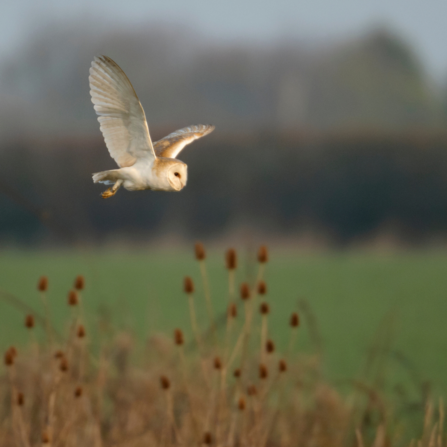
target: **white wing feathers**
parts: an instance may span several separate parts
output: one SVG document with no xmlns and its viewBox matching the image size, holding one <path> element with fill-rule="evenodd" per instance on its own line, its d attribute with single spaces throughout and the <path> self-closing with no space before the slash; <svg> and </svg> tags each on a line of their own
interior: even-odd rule
<svg viewBox="0 0 447 447">
<path fill-rule="evenodd" d="M 212 132 L 215 128 L 215 126 L 209 125 L 194 125 L 176 131 L 168 135 L 154 144 L 156 154 L 161 157 L 174 158 L 182 151 L 185 146 L 191 143 L 195 140 L 205 136 Z"/>
<path fill-rule="evenodd" d="M 120 167 L 131 167 L 139 158 L 155 158 L 155 155 L 144 111 L 138 98 L 128 78 L 119 66 L 111 59 L 106 56 L 96 57 L 91 65 L 89 78 L 90 86 L 90 92 L 95 111 L 99 116 L 100 127 L 110 154 Z"/>
</svg>

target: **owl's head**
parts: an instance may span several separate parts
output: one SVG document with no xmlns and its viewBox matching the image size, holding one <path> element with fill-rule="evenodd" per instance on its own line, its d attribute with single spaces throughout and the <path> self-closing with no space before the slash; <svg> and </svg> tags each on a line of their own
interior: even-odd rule
<svg viewBox="0 0 447 447">
<path fill-rule="evenodd" d="M 167 171 L 167 178 L 170 185 L 175 191 L 179 191 L 185 187 L 187 182 L 187 165 L 180 161 L 176 160 L 175 162 L 171 163 Z"/>
</svg>

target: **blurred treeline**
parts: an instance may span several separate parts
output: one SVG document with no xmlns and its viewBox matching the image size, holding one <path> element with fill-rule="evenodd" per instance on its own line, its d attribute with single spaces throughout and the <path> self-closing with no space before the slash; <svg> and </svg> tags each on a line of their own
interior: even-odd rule
<svg viewBox="0 0 447 447">
<path fill-rule="evenodd" d="M 209 41 L 190 29 L 168 24 L 103 28 L 95 22 L 51 24 L 34 32 L 18 52 L 0 63 L 0 240 L 34 242 L 59 237 L 67 241 L 98 241 L 120 238 L 137 240 L 171 233 L 183 237 L 212 237 L 247 227 L 284 237 L 313 233 L 318 239 L 344 244 L 386 233 L 410 243 L 431 241 L 447 233 L 447 134 L 442 133 L 447 117 L 443 88 L 430 80 L 411 48 L 392 33 L 383 28 L 349 40 L 316 43 L 285 39 L 268 45 Z M 102 187 L 91 184 L 91 173 L 115 167 L 102 140 L 88 92 L 88 68 L 94 55 L 107 54 L 116 60 L 128 74 L 144 106 L 154 141 L 179 127 L 201 123 L 216 124 L 216 132 L 186 149 L 179 158 L 189 164 L 189 185 L 180 194 L 119 192 L 114 198 L 104 202 L 99 196 Z"/>
<path fill-rule="evenodd" d="M 1 198 L 0 232 L 3 238 L 36 240 L 45 236 L 42 226 L 30 212 L 50 211 L 50 216 L 41 216 L 56 234 L 67 241 L 108 241 L 116 237 L 130 240 L 149 239 L 161 234 L 200 238 L 217 236 L 244 228 L 253 228 L 260 232 L 296 237 L 307 233 L 331 243 L 342 244 L 373 238 L 380 234 L 392 235 L 407 243 L 424 243 L 446 235 L 447 223 L 447 134 L 408 133 L 403 135 L 361 133 L 314 135 L 261 132 L 230 137 L 221 136 L 216 132 L 184 152 L 182 158 L 189 166 L 189 183 L 181 193 L 129 192 L 122 190 L 112 199 L 104 200 L 98 195 L 105 187 L 91 184 L 90 173 L 102 169 L 112 168 L 113 164 L 100 138 L 87 139 L 75 138 L 48 140 L 28 140 L 5 147 L 0 153 L 0 165 L 3 169 L 2 181 L 14 186 L 12 200 L 5 196 Z M 39 211 L 17 206 L 21 199 L 39 206 Z"/>
</svg>

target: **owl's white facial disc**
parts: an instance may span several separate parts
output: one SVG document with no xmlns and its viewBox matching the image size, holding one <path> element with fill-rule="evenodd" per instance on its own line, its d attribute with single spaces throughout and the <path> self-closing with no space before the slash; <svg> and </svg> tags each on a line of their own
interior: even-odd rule
<svg viewBox="0 0 447 447">
<path fill-rule="evenodd" d="M 169 183 L 175 191 L 179 191 L 185 187 L 187 182 L 187 165 L 181 162 L 172 165 L 169 169 L 167 174 Z"/>
</svg>

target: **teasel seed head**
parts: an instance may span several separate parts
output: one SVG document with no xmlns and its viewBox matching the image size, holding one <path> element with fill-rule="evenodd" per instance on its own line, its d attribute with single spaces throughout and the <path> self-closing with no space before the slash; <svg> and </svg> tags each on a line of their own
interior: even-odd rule
<svg viewBox="0 0 447 447">
<path fill-rule="evenodd" d="M 67 372 L 68 370 L 68 362 L 65 356 L 63 356 L 60 361 L 59 368 L 61 372 Z"/>
<path fill-rule="evenodd" d="M 270 313 L 270 307 L 268 303 L 264 302 L 260 304 L 260 312 L 262 315 L 266 315 Z"/>
<path fill-rule="evenodd" d="M 68 295 L 68 305 L 71 306 L 75 306 L 77 305 L 79 301 L 77 291 L 75 290 L 70 290 L 70 291 Z"/>
<path fill-rule="evenodd" d="M 184 341 L 183 332 L 179 329 L 175 329 L 174 334 L 174 340 L 176 345 L 183 345 Z"/>
<path fill-rule="evenodd" d="M 85 337 L 86 333 L 84 325 L 80 324 L 77 329 L 77 337 L 79 338 L 83 338 Z"/>
<path fill-rule="evenodd" d="M 257 394 L 257 390 L 255 385 L 249 385 L 247 388 L 247 394 L 250 396 L 255 396 Z"/>
<path fill-rule="evenodd" d="M 248 300 L 250 297 L 250 288 L 248 284 L 246 283 L 242 283 L 240 287 L 240 291 L 241 299 L 244 300 Z"/>
<path fill-rule="evenodd" d="M 4 362 L 6 366 L 12 366 L 14 363 L 14 357 L 8 349 L 5 353 L 4 358 Z"/>
<path fill-rule="evenodd" d="M 215 369 L 217 370 L 221 370 L 222 368 L 222 362 L 220 358 L 221 357 L 215 357 L 213 363 Z"/>
<path fill-rule="evenodd" d="M 268 371 L 267 367 L 263 364 L 260 364 L 259 367 L 259 378 L 262 379 L 266 379 L 268 376 Z"/>
<path fill-rule="evenodd" d="M 287 370 L 287 364 L 285 360 L 281 359 L 282 360 L 279 360 L 278 366 L 279 372 L 286 372 Z"/>
<path fill-rule="evenodd" d="M 233 376 L 236 378 L 240 378 L 241 374 L 241 370 L 242 369 L 238 368 L 234 370 Z"/>
<path fill-rule="evenodd" d="M 74 289 L 81 291 L 85 288 L 85 279 L 83 275 L 78 275 L 75 280 L 74 285 Z"/>
<path fill-rule="evenodd" d="M 264 264 L 268 262 L 268 251 L 266 246 L 265 245 L 261 245 L 258 251 L 258 262 L 262 264 Z"/>
<path fill-rule="evenodd" d="M 83 388 L 81 386 L 77 386 L 74 392 L 74 396 L 77 398 L 81 397 L 83 393 Z"/>
<path fill-rule="evenodd" d="M 35 320 L 33 315 L 31 314 L 30 314 L 26 316 L 25 321 L 25 327 L 29 329 L 31 329 L 33 328 L 35 324 Z"/>
<path fill-rule="evenodd" d="M 18 392 L 17 397 L 17 405 L 20 406 L 24 406 L 24 403 L 25 401 L 23 392 Z"/>
<path fill-rule="evenodd" d="M 228 315 L 232 318 L 236 318 L 237 316 L 237 307 L 235 303 L 233 303 L 229 305 L 228 310 Z"/>
<path fill-rule="evenodd" d="M 257 293 L 260 295 L 265 295 L 267 292 L 267 286 L 265 282 L 266 281 L 261 280 L 258 282 L 257 289 Z"/>
<path fill-rule="evenodd" d="M 235 249 L 231 248 L 227 250 L 225 258 L 226 262 L 226 268 L 231 271 L 236 269 L 237 267 L 237 254 Z"/>
<path fill-rule="evenodd" d="M 241 397 L 238 402 L 238 408 L 240 411 L 244 411 L 246 407 L 246 403 L 244 398 L 242 397 Z"/>
<path fill-rule="evenodd" d="M 206 258 L 206 254 L 205 249 L 202 243 L 200 242 L 196 242 L 195 247 L 195 256 L 198 261 L 201 261 L 205 259 Z"/>
<path fill-rule="evenodd" d="M 51 438 L 50 433 L 48 429 L 46 429 L 42 432 L 42 436 L 41 438 L 42 444 L 50 444 L 51 440 Z"/>
<path fill-rule="evenodd" d="M 48 278 L 45 276 L 41 276 L 38 282 L 38 283 L 37 287 L 39 291 L 44 292 L 48 290 Z"/>
<path fill-rule="evenodd" d="M 269 353 L 273 353 L 275 350 L 275 346 L 273 341 L 271 340 L 267 340 L 266 345 L 266 352 Z"/>
<path fill-rule="evenodd" d="M 300 323 L 299 317 L 298 313 L 294 312 L 296 313 L 292 313 L 290 320 L 290 326 L 293 328 L 298 327 Z"/>
<path fill-rule="evenodd" d="M 171 384 L 170 385 L 170 380 L 165 376 L 164 375 L 160 377 L 160 384 L 162 389 L 167 390 L 170 388 Z"/>
<path fill-rule="evenodd" d="M 56 359 L 60 359 L 64 357 L 64 354 L 62 350 L 57 350 L 54 355 L 55 360 Z"/>
<path fill-rule="evenodd" d="M 194 284 L 192 278 L 188 276 L 187 275 L 184 279 L 184 291 L 186 294 L 190 294 L 194 293 Z"/>
<path fill-rule="evenodd" d="M 11 366 L 14 364 L 15 358 L 17 355 L 17 351 L 15 347 L 13 346 L 11 346 L 5 353 L 4 358 L 4 362 L 6 366 Z"/>
<path fill-rule="evenodd" d="M 203 443 L 207 445 L 211 445 L 213 441 L 213 440 L 212 436 L 210 432 L 205 432 L 203 436 Z"/>
</svg>

